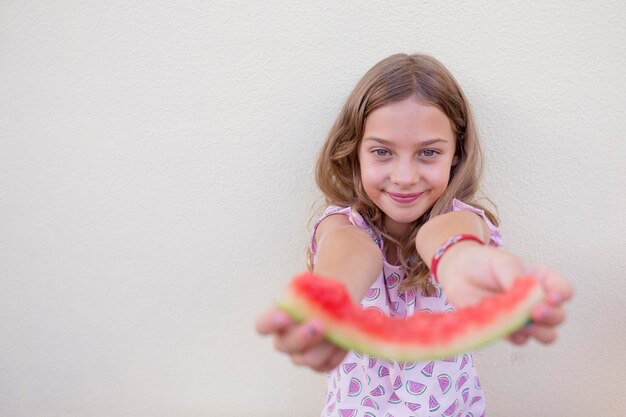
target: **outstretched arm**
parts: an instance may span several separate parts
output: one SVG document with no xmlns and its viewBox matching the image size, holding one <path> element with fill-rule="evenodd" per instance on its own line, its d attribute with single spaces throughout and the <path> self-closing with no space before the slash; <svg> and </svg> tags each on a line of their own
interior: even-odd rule
<svg viewBox="0 0 626 417">
<path fill-rule="evenodd" d="M 314 272 L 321 276 L 338 280 L 345 285 L 354 303 L 358 304 L 378 275 L 382 267 L 382 254 L 371 238 L 361 229 L 352 225 L 344 215 L 332 215 L 323 220 L 318 227 L 316 234 L 317 250 Z M 308 366 L 317 371 L 329 371 L 340 364 L 347 352 L 331 344 L 323 339 L 324 328 L 320 320 L 312 320 L 299 324 L 294 323 L 287 314 L 275 308 L 271 308 L 259 317 L 256 324 L 257 331 L 262 334 L 273 335 L 276 349 L 289 355 L 294 363 L 298 365 Z"/>
<path fill-rule="evenodd" d="M 559 274 L 545 267 L 534 265 L 502 250 L 472 241 L 462 241 L 450 247 L 441 258 L 437 267 L 437 277 L 451 303 L 458 307 L 475 303 L 485 297 L 508 289 L 516 277 L 523 275 L 533 275 L 540 281 L 547 295 L 545 302 L 536 306 L 532 313 L 533 325 L 517 332 L 509 338 L 513 343 L 520 344 L 525 343 L 530 336 L 544 343 L 552 343 L 556 337 L 556 328 L 566 318 L 563 303 L 571 299 L 573 292 L 571 285 Z M 489 230 L 483 218 L 471 212 L 461 211 L 444 214 L 432 218 L 419 230 L 416 240 L 416 248 L 430 269 L 433 255 L 440 246 L 450 237 L 459 234 L 474 234 L 484 242 L 489 242 Z"/>
</svg>

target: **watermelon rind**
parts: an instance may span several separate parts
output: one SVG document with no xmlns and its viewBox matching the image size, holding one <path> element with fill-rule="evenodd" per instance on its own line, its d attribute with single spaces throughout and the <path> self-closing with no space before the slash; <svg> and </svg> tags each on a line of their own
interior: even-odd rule
<svg viewBox="0 0 626 417">
<path fill-rule="evenodd" d="M 392 361 L 402 361 L 406 362 L 442 359 L 478 349 L 507 336 L 526 325 L 530 318 L 532 308 L 545 299 L 544 293 L 539 284 L 535 283 L 523 299 L 510 309 L 501 312 L 488 323 L 461 334 L 455 335 L 446 343 L 434 344 L 429 344 L 419 340 L 412 342 L 403 341 L 395 342 L 376 337 L 361 331 L 351 323 L 335 319 L 319 306 L 294 291 L 288 290 L 284 297 L 277 302 L 277 307 L 284 311 L 296 322 L 302 322 L 314 317 L 318 318 L 324 323 L 326 339 L 337 346 L 347 350 L 355 350 L 371 356 Z M 457 312 L 445 314 L 457 314 Z"/>
</svg>

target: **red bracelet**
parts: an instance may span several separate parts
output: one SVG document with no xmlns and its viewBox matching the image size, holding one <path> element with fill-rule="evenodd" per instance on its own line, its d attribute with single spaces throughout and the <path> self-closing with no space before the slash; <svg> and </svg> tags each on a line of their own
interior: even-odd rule
<svg viewBox="0 0 626 417">
<path fill-rule="evenodd" d="M 465 240 L 470 240 L 478 242 L 481 244 L 485 244 L 481 239 L 474 235 L 468 234 L 460 234 L 451 237 L 437 250 L 433 256 L 431 263 L 430 271 L 433 278 L 435 282 L 439 282 L 436 276 L 436 270 L 439 262 L 444 253 L 452 246 L 455 244 Z"/>
</svg>

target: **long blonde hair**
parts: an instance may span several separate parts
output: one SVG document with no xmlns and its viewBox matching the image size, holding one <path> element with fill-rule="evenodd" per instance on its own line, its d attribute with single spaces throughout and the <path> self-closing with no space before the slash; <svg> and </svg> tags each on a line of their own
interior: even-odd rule
<svg viewBox="0 0 626 417">
<path fill-rule="evenodd" d="M 414 240 L 419 229 L 429 218 L 448 212 L 454 198 L 470 203 L 484 210 L 491 221 L 497 225 L 497 219 L 492 213 L 474 201 L 482 172 L 483 159 L 474 121 L 468 101 L 455 79 L 441 63 L 428 55 L 418 54 L 395 54 L 379 62 L 364 75 L 351 93 L 330 130 L 318 158 L 316 168 L 316 181 L 325 198 L 326 204 L 350 207 L 359 212 L 375 231 L 397 248 L 398 257 L 407 275 L 400 289 L 404 290 L 420 287 L 427 295 L 433 291 L 428 278 L 428 268 L 417 252 Z M 383 225 L 383 213 L 367 196 L 361 183 L 358 152 L 367 116 L 374 110 L 391 102 L 402 100 L 415 94 L 423 103 L 433 105 L 443 111 L 451 121 L 456 140 L 456 155 L 459 161 L 451 168 L 450 181 L 445 191 L 432 208 L 413 223 L 406 235 L 399 239 L 388 234 Z M 312 254 L 308 251 L 310 268 L 312 264 Z"/>
</svg>

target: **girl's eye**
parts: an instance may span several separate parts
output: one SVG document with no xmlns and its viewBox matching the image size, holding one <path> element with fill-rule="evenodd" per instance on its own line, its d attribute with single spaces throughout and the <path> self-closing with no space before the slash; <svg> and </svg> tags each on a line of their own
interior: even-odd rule
<svg viewBox="0 0 626 417">
<path fill-rule="evenodd" d="M 381 157 L 390 155 L 390 152 L 385 149 L 376 149 L 372 151 L 376 156 L 380 156 Z"/>
<path fill-rule="evenodd" d="M 436 156 L 439 152 L 435 151 L 437 150 L 430 149 L 426 149 L 422 151 L 421 150 L 421 154 L 426 157 L 430 158 Z"/>
</svg>

